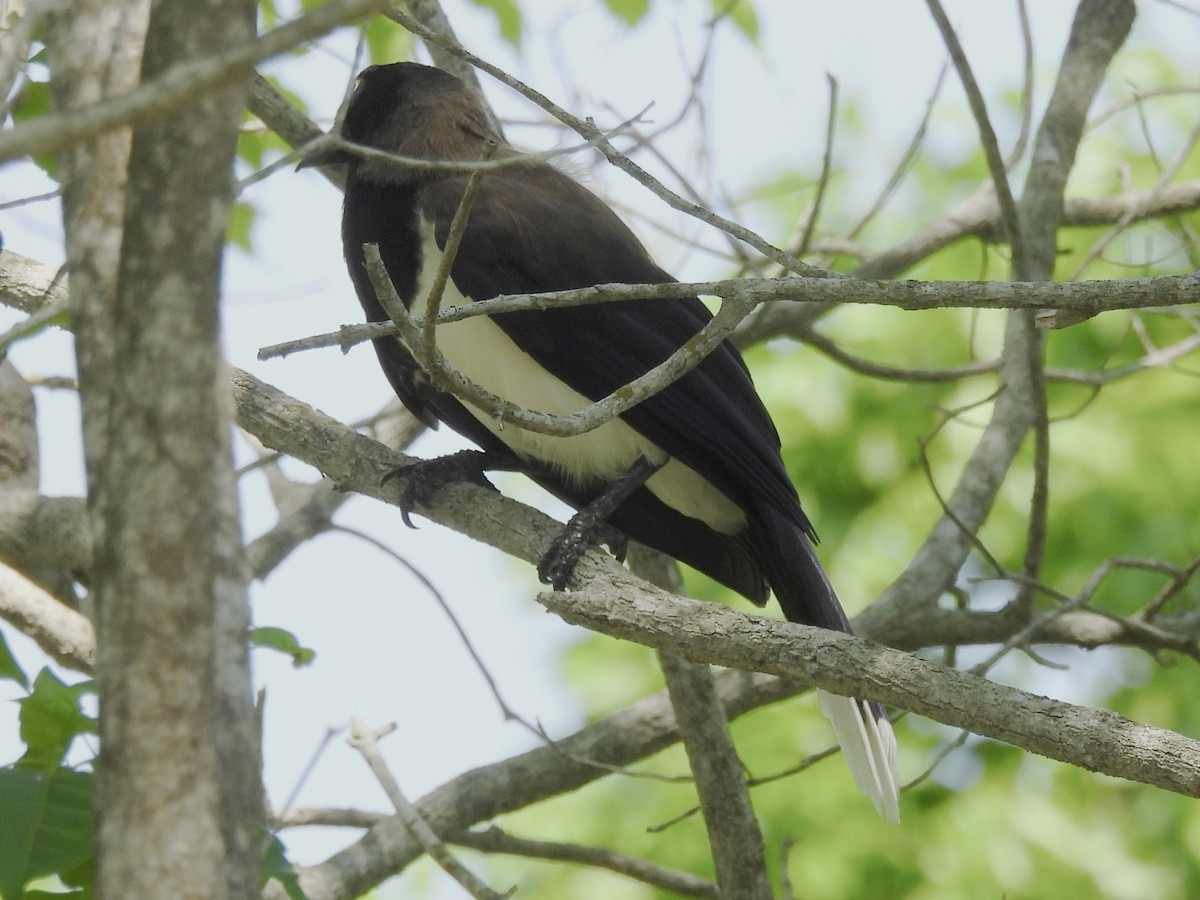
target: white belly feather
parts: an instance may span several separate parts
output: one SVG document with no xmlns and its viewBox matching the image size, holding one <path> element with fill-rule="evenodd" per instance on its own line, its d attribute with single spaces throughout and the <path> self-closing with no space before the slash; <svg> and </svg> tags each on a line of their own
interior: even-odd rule
<svg viewBox="0 0 1200 900">
<path fill-rule="evenodd" d="M 640 456 L 664 466 L 647 481 L 647 489 L 669 506 L 724 533 L 736 533 L 746 526 L 746 515 L 735 503 L 690 467 L 668 456 L 663 450 L 618 418 L 582 435 L 559 437 L 523 430 L 509 423 L 501 428 L 494 418 L 463 401 L 468 411 L 520 456 L 548 463 L 568 479 L 581 484 L 597 480 L 610 480 L 624 474 Z M 548 373 L 514 343 L 489 317 L 475 317 L 437 327 L 437 345 L 446 358 L 467 377 L 495 394 L 527 409 L 559 415 L 574 413 L 589 405 L 591 401 Z M 430 224 L 422 223 L 422 272 L 410 312 L 421 316 L 442 255 Z M 449 280 L 442 298 L 443 309 L 468 302 Z"/>
</svg>

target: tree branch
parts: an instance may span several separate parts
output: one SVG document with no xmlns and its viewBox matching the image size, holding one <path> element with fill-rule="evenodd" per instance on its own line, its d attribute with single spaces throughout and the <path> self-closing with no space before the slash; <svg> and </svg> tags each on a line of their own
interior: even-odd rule
<svg viewBox="0 0 1200 900">
<path fill-rule="evenodd" d="M 395 724 L 378 729 L 368 728 L 360 717 L 354 715 L 348 744 L 361 754 L 396 809 L 399 817 L 409 831 L 421 844 L 425 852 L 449 875 L 473 897 L 483 900 L 501 900 L 515 892 L 515 887 L 502 895 L 493 891 L 453 856 L 404 795 L 378 749 L 378 739 L 395 730 Z"/>
<path fill-rule="evenodd" d="M 877 700 L 1043 755 L 1094 771 L 1152 785 L 1187 796 L 1200 797 L 1200 742 L 1167 730 L 1132 722 L 1110 711 L 1077 706 L 1033 695 L 837 632 L 747 615 L 717 604 L 677 598 L 665 592 L 648 589 L 632 593 L 608 579 L 598 577 L 570 595 L 554 592 L 540 593 L 539 602 L 569 622 L 699 662 L 796 678 L 810 678 L 820 687 L 839 694 Z"/>
<path fill-rule="evenodd" d="M 0 134 L 0 162 L 31 154 L 53 153 L 73 144 L 101 135 L 114 129 L 159 117 L 195 101 L 205 95 L 245 80 L 252 74 L 251 66 L 319 36 L 348 21 L 385 7 L 388 0 L 331 0 L 312 11 L 255 39 L 207 57 L 177 63 L 158 77 L 125 94 L 108 99 L 86 108 L 45 115 Z"/>
<path fill-rule="evenodd" d="M 1179 275 L 1075 282 L 839 281 L 793 277 L 778 279 L 745 278 L 703 282 L 652 284 L 611 284 L 538 294 L 505 295 L 440 311 L 437 323 L 446 324 L 475 316 L 640 299 L 664 299 L 697 296 L 717 296 L 729 302 L 756 304 L 793 301 L 810 303 L 882 305 L 911 310 L 959 308 L 1039 310 L 1049 305 L 1090 315 L 1124 309 L 1172 307 L 1200 302 L 1200 273 Z M 400 333 L 400 327 L 390 322 L 342 326 L 338 331 L 261 348 L 258 355 L 262 361 L 305 350 L 332 347 L 343 349 L 371 339 Z M 751 329 L 735 328 L 740 345 L 810 325 L 806 317 L 803 323 L 772 319 L 766 324 L 754 319 Z M 411 323 L 415 329 L 424 320 L 414 317 Z"/>
<path fill-rule="evenodd" d="M 986 158 L 994 194 L 998 200 L 1001 217 L 1012 251 L 1014 271 L 1017 278 L 1024 278 L 1024 241 L 1015 203 L 1008 181 L 1005 163 L 986 109 L 986 103 L 975 79 L 968 60 L 955 32 L 938 0 L 925 0 L 943 38 L 961 81 L 980 135 L 980 142 Z"/>
<path fill-rule="evenodd" d="M 689 662 L 669 652 L 657 653 L 698 795 L 717 875 L 717 885 L 722 896 L 734 900 L 762 898 L 769 900 L 772 896 L 761 833 L 750 799 L 744 768 L 729 733 L 727 717 L 717 695 L 711 667 Z M 676 595 L 683 585 L 677 562 L 662 554 L 636 543 L 630 547 L 629 568 L 635 574 Z"/>
<path fill-rule="evenodd" d="M 517 855 L 530 858 L 576 863 L 605 869 L 669 892 L 674 895 L 717 899 L 728 895 L 718 892 L 717 884 L 689 873 L 665 868 L 642 859 L 602 849 L 571 844 L 524 839 L 513 836 L 496 827 L 489 827 L 481 831 L 464 831 L 451 839 L 454 844 L 484 852 Z"/>
<path fill-rule="evenodd" d="M 85 616 L 69 607 L 5 563 L 0 562 L 0 617 L 36 642 L 44 652 L 62 666 L 72 670 L 90 674 L 95 666 L 95 639 L 92 625 Z"/>
</svg>

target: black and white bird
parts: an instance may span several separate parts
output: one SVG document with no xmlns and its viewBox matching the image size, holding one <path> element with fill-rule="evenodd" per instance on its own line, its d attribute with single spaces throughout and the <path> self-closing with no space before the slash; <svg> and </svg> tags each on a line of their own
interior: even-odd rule
<svg viewBox="0 0 1200 900">
<path fill-rule="evenodd" d="M 597 429 L 577 436 L 553 437 L 506 424 L 434 387 L 401 339 L 385 338 L 374 341 L 382 368 L 404 405 L 428 424 L 443 421 L 484 449 L 475 467 L 519 469 L 581 511 L 538 570 L 561 589 L 580 550 L 579 540 L 611 542 L 611 529 L 683 561 L 762 606 L 773 589 L 787 620 L 849 633 L 851 626 L 814 551 L 815 534 L 781 460 L 779 437 L 738 352 L 726 342 L 677 382 Z M 474 317 L 437 327 L 437 346 L 453 366 L 489 391 L 524 408 L 558 414 L 573 413 L 646 372 L 696 335 L 711 318 L 701 301 L 690 299 L 629 301 Z M 628 227 L 595 195 L 547 162 L 521 160 L 489 170 L 480 183 L 442 300 L 443 308 L 508 294 L 545 292 L 611 283 L 661 283 L 675 280 L 656 265 Z M 301 165 L 347 165 L 342 235 L 349 273 L 369 321 L 388 320 L 368 275 L 363 244 L 376 244 L 395 289 L 412 315 L 421 315 L 469 176 L 461 171 L 409 166 L 343 149 L 312 153 Z M 406 158 L 478 162 L 492 146 L 496 159 L 516 159 L 476 95 L 455 77 L 434 67 L 402 63 L 367 68 L 360 76 L 344 115 L 340 136 L 351 143 Z M 896 742 L 880 705 L 817 691 L 856 781 L 886 819 L 898 822 Z"/>
</svg>

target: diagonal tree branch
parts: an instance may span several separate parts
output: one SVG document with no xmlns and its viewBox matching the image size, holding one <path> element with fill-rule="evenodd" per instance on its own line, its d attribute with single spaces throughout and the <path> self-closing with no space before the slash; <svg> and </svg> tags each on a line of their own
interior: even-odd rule
<svg viewBox="0 0 1200 900">
<path fill-rule="evenodd" d="M 875 699 L 1048 757 L 1189 796 L 1200 797 L 1200 741 L 1166 730 L 1133 722 L 1114 713 L 1051 700 L 859 640 L 848 635 L 747 615 L 717 604 L 678 598 L 663 591 L 647 590 L 632 594 L 612 579 L 597 577 L 569 595 L 549 591 L 539 595 L 539 602 L 569 622 L 696 661 L 793 678 L 809 678 L 828 691 Z"/>
</svg>

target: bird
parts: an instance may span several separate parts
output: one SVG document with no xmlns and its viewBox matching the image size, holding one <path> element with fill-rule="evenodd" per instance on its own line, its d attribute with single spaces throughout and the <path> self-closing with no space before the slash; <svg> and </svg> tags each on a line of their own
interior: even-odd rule
<svg viewBox="0 0 1200 900">
<path fill-rule="evenodd" d="M 508 424 L 436 387 L 403 339 L 389 336 L 373 340 L 382 371 L 405 406 L 429 426 L 445 423 L 481 448 L 425 462 L 426 486 L 457 477 L 481 479 L 483 470 L 519 470 L 578 510 L 539 565 L 539 575 L 561 591 L 582 552 L 605 542 L 620 559 L 628 537 L 689 565 L 762 607 L 773 590 L 786 620 L 851 634 L 851 625 L 815 550 L 817 536 L 782 461 L 779 435 L 736 348 L 724 341 L 694 369 L 664 389 L 591 432 L 553 437 Z M 346 166 L 342 237 L 348 273 L 369 322 L 389 321 L 368 273 L 364 244 L 374 244 L 399 297 L 412 315 L 422 315 L 470 177 L 461 164 L 493 160 L 478 184 L 441 299 L 442 309 L 508 294 L 542 293 L 612 283 L 674 283 L 609 205 L 557 166 L 508 145 L 479 94 L 439 67 L 401 62 L 367 67 L 359 74 L 340 120 L 341 143 L 312 151 L 299 166 Z M 452 365 L 486 390 L 528 409 L 567 415 L 603 398 L 663 361 L 702 330 L 712 316 L 698 297 L 541 308 L 477 317 L 437 326 L 436 345 Z M 819 705 L 831 722 L 856 783 L 887 821 L 898 822 L 897 743 L 882 705 L 818 690 Z M 401 158 L 460 165 L 415 166 Z"/>
</svg>

